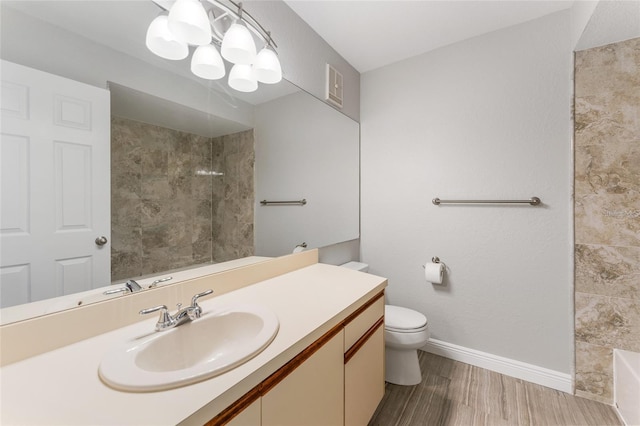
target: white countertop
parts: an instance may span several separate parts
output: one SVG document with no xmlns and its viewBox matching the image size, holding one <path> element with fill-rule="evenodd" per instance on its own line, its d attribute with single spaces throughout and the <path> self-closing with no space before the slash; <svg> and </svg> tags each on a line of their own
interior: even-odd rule
<svg viewBox="0 0 640 426">
<path fill-rule="evenodd" d="M 114 390 L 102 383 L 98 375 L 98 367 L 103 356 L 111 347 L 129 339 L 153 332 L 156 317 L 49 352 L 0 368 L 0 421 L 1 425 L 28 424 L 51 425 L 122 425 L 203 424 L 271 374 L 331 328 L 384 288 L 386 279 L 330 265 L 316 264 L 226 294 L 200 301 L 204 313 L 216 306 L 237 303 L 252 303 L 261 304 L 276 312 L 280 322 L 280 328 L 273 342 L 256 357 L 226 373 L 192 385 L 166 391 L 143 393 L 133 393 Z"/>
</svg>

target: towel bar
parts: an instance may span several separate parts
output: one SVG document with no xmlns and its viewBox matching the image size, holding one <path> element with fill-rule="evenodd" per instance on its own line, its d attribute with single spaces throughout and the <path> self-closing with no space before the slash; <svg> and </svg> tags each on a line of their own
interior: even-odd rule
<svg viewBox="0 0 640 426">
<path fill-rule="evenodd" d="M 307 204 L 306 198 L 301 200 L 289 201 L 270 201 L 264 200 L 260 201 L 260 204 L 264 206 L 277 205 L 298 205 L 303 206 Z"/>
<path fill-rule="evenodd" d="M 531 198 L 526 200 L 442 200 L 438 198 L 434 198 L 431 202 L 435 205 L 446 204 L 529 204 L 535 206 L 542 204 L 540 198 L 536 197 Z"/>
</svg>

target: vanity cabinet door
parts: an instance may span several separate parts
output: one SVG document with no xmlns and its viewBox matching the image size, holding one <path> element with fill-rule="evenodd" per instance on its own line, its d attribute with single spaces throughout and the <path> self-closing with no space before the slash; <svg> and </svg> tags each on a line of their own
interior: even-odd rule
<svg viewBox="0 0 640 426">
<path fill-rule="evenodd" d="M 379 297 L 358 315 L 345 325 L 345 349 L 344 360 L 345 382 L 345 426 L 351 426 L 366 425 L 370 420 L 382 398 L 385 390 L 384 371 L 384 297 Z"/>
<path fill-rule="evenodd" d="M 344 405 L 344 351 L 343 338 L 344 332 L 341 330 L 281 381 L 262 396 L 262 426 L 274 425 L 285 426 L 324 426 L 343 425 Z"/>
<path fill-rule="evenodd" d="M 385 389 L 384 374 L 384 327 L 380 324 L 366 341 L 351 357 L 345 364 L 345 426 L 351 426 L 366 425 L 373 415 L 384 394 Z"/>
<path fill-rule="evenodd" d="M 232 418 L 232 420 L 225 424 L 228 426 L 260 426 L 261 422 L 261 402 L 259 398 L 250 405 L 242 410 L 238 415 Z"/>
</svg>

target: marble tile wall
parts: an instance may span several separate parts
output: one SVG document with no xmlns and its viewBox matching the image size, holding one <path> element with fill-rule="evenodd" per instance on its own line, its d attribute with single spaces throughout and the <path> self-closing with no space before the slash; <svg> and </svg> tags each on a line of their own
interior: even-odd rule
<svg viewBox="0 0 640 426">
<path fill-rule="evenodd" d="M 214 179 L 213 186 L 213 236 L 212 261 L 219 262 L 254 255 L 254 170 L 255 156 L 253 130 L 241 132 L 212 139 L 214 169 L 218 164 L 222 164 L 225 174 L 224 179 Z"/>
<path fill-rule="evenodd" d="M 244 228 L 242 234 L 250 234 L 239 242 L 230 241 L 238 232 L 225 229 L 226 223 L 220 222 L 226 215 L 219 213 L 226 211 L 236 198 L 253 200 L 253 131 L 243 132 L 244 137 L 229 136 L 232 142 L 240 138 L 242 142 L 225 144 L 218 140 L 112 116 L 111 129 L 111 227 L 112 281 L 186 267 L 192 265 L 221 261 L 252 254 L 253 246 L 253 228 Z M 253 218 L 253 203 L 243 203 L 243 217 Z M 198 174 L 198 170 L 208 172 L 214 170 L 225 174 L 220 176 Z M 252 184 L 242 186 L 242 198 L 238 193 L 240 186 L 235 180 L 248 181 Z M 247 238 L 252 244 L 246 248 Z M 224 242 L 217 241 L 221 236 Z M 234 162 L 243 163 L 242 167 Z"/>
<path fill-rule="evenodd" d="M 576 394 L 606 403 L 613 403 L 613 348 L 640 352 L 640 37 L 602 47 L 576 52 L 575 65 L 575 290 Z"/>
</svg>

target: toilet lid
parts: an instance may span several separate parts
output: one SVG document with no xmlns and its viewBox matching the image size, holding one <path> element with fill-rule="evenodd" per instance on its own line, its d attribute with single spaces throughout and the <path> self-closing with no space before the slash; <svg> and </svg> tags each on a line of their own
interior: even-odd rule
<svg viewBox="0 0 640 426">
<path fill-rule="evenodd" d="M 427 318 L 422 314 L 414 310 L 402 307 L 390 305 L 385 305 L 385 328 L 393 330 L 409 330 L 420 329 L 427 325 Z"/>
</svg>

